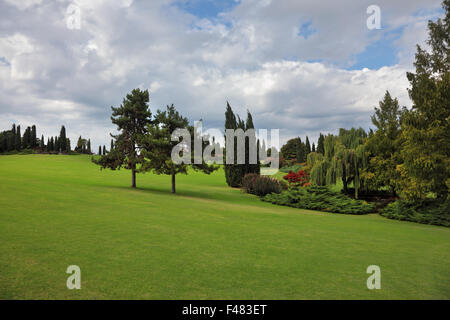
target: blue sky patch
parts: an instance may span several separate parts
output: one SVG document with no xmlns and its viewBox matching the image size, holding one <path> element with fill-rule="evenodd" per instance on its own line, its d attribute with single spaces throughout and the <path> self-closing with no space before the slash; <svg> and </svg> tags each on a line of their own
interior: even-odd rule
<svg viewBox="0 0 450 320">
<path fill-rule="evenodd" d="M 307 38 L 318 31 L 312 27 L 312 22 L 310 21 L 305 23 L 304 23 L 301 25 L 297 34 L 305 39 L 309 39 Z"/>
<path fill-rule="evenodd" d="M 239 4 L 239 1 L 231 0 L 181 0 L 176 2 L 175 1 L 175 5 L 182 10 L 187 12 L 199 18 L 212 19 L 217 17 L 219 13 L 229 11 Z"/>
</svg>

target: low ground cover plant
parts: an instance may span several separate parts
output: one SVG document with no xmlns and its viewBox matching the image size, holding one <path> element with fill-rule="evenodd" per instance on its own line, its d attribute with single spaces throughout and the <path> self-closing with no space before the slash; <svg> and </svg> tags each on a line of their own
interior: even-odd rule
<svg viewBox="0 0 450 320">
<path fill-rule="evenodd" d="M 270 202 L 274 204 L 306 209 L 348 214 L 354 214 L 358 215 L 371 213 L 375 211 L 375 205 L 362 200 L 353 199 L 339 192 L 334 192 L 323 186 L 311 186 L 307 187 L 291 188 L 279 194 L 269 194 L 262 198 L 263 201 Z"/>
</svg>

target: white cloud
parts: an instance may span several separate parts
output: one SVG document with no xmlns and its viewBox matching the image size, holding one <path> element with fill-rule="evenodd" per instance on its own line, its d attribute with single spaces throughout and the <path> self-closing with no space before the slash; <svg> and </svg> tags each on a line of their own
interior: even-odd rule
<svg viewBox="0 0 450 320">
<path fill-rule="evenodd" d="M 223 127 L 226 100 L 242 117 L 249 108 L 257 126 L 264 128 L 281 128 L 282 138 L 307 134 L 315 138 L 319 131 L 334 131 L 341 127 L 368 126 L 373 108 L 388 88 L 404 104 L 409 104 L 405 71 L 411 69 L 415 43 L 426 37 L 426 15 L 416 16 L 416 11 L 425 6 L 434 10 L 440 1 L 433 0 L 426 4 L 417 0 L 404 3 L 380 0 L 384 32 L 404 26 L 404 31 L 396 44 L 399 48 L 400 64 L 375 70 L 345 70 L 355 55 L 364 51 L 367 45 L 381 36 L 367 30 L 365 20 L 368 1 L 330 1 L 325 4 L 318 1 L 267 1 L 243 0 L 232 10 L 214 19 L 199 19 L 164 1 L 135 1 L 75 0 L 81 11 L 82 22 L 80 30 L 67 30 L 64 11 L 71 2 L 61 0 L 40 5 L 40 1 L 17 2 L 16 7 L 0 3 L 0 57 L 9 62 L 0 64 L 0 125 L 7 129 L 12 121 L 36 124 L 45 134 L 56 134 L 61 124 L 66 124 L 68 134 L 90 136 L 95 144 L 109 144 L 109 133 L 113 128 L 109 120 L 110 106 L 120 104 L 124 95 L 135 87 L 149 86 L 152 110 L 172 103 L 192 120 L 203 119 L 206 127 Z M 315 33 L 306 38 L 298 35 L 299 27 L 308 22 Z"/>
</svg>

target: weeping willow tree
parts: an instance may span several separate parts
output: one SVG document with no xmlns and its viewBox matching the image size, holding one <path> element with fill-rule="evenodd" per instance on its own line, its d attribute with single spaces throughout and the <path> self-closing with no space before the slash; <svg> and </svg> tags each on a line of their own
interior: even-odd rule
<svg viewBox="0 0 450 320">
<path fill-rule="evenodd" d="M 365 149 L 364 142 L 367 136 L 366 132 L 361 128 L 357 129 L 353 128 L 349 130 L 341 129 L 338 136 L 332 135 L 327 135 L 324 140 L 324 155 L 314 152 L 309 154 L 307 160 L 308 164 L 311 168 L 311 181 L 317 185 L 328 185 L 335 184 L 340 179 L 342 180 L 345 193 L 349 193 L 349 186 L 352 182 L 355 190 L 355 198 L 358 198 L 359 191 L 364 189 L 364 182 L 360 174 L 363 169 L 367 167 L 368 162 Z"/>
</svg>

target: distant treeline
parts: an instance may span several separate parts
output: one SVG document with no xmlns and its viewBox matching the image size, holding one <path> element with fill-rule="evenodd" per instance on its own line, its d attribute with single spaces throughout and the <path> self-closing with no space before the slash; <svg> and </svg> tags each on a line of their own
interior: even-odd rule
<svg viewBox="0 0 450 320">
<path fill-rule="evenodd" d="M 16 126 L 14 123 L 11 128 L 12 129 L 0 132 L 0 153 L 6 153 L 4 152 L 13 153 L 28 150 L 39 153 L 53 153 L 60 154 L 58 153 L 68 154 L 72 152 L 71 143 L 70 139 L 66 135 L 66 130 L 64 126 L 61 127 L 59 136 L 51 137 L 47 137 L 47 143 L 45 143 L 44 135 L 37 139 L 36 126 L 27 127 L 22 136 L 21 133 L 21 129 L 20 125 Z M 73 152 L 87 154 L 92 154 L 91 149 L 91 141 L 84 139 L 80 136 Z"/>
</svg>

